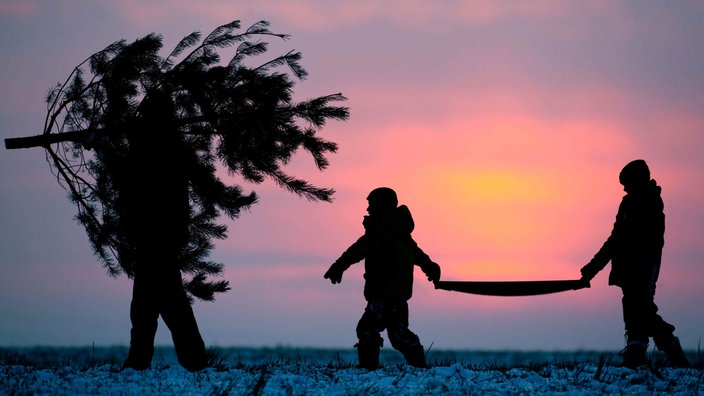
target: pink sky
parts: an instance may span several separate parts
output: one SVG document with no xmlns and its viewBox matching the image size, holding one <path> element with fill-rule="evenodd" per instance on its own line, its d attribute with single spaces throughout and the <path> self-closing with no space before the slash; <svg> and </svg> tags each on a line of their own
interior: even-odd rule
<svg viewBox="0 0 704 396">
<path fill-rule="evenodd" d="M 45 92 L 87 56 L 118 39 L 134 40 L 151 32 L 163 33 L 166 52 L 192 30 L 206 31 L 237 18 L 245 27 L 261 19 L 269 20 L 273 31 L 292 35 L 289 41 L 272 44 L 269 55 L 300 49 L 309 77 L 295 88 L 300 99 L 340 92 L 349 98 L 350 121 L 328 124 L 321 135 L 341 145 L 328 170 L 319 173 L 304 154 L 287 168 L 291 173 L 337 191 L 334 203 L 311 203 L 286 193 L 271 183 L 244 186 L 257 191 L 262 201 L 230 226 L 230 239 L 220 242 L 213 258 L 224 263 L 233 290 L 211 303 L 196 303 L 195 310 L 207 343 L 225 345 L 352 346 L 355 326 L 362 311 L 362 263 L 350 269 L 339 286 L 321 279 L 328 266 L 361 234 L 366 194 L 377 186 L 392 186 L 416 218 L 415 240 L 442 266 L 444 280 L 574 279 L 608 236 L 623 192 L 617 178 L 621 167 L 634 158 L 645 158 L 662 189 L 668 219 L 663 269 L 656 299 L 666 320 L 674 323 L 685 347 L 695 349 L 704 329 L 701 305 L 704 274 L 700 267 L 704 222 L 702 172 L 704 84 L 703 5 L 693 1 L 670 3 L 529 1 L 525 2 L 307 1 L 210 1 L 205 5 L 187 1 L 129 1 L 106 3 L 63 1 L 0 1 L 0 88 L 0 128 L 3 138 L 34 134 L 43 126 Z M 41 150 L 6 151 L 0 157 L 1 231 L 0 240 L 0 318 L 0 345 L 128 343 L 130 281 L 108 278 L 91 253 L 83 230 L 72 220 L 74 210 L 48 170 Z M 606 286 L 608 270 L 596 277 L 590 289 L 539 297 L 493 298 L 438 291 L 417 270 L 415 295 L 411 302 L 411 329 L 434 348 L 521 349 L 620 349 L 623 340 L 619 289 Z M 159 342 L 169 344 L 168 332 L 161 330 Z"/>
</svg>

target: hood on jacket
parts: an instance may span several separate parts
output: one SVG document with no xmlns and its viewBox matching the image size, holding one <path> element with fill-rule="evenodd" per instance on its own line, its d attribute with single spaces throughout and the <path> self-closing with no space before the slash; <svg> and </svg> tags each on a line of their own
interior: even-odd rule
<svg viewBox="0 0 704 396">
<path fill-rule="evenodd" d="M 363 225 L 367 231 L 385 231 L 397 234 L 409 235 L 414 229 L 415 224 L 410 211 L 406 205 L 401 205 L 392 209 L 373 213 L 364 217 Z"/>
<path fill-rule="evenodd" d="M 646 196 L 655 197 L 660 197 L 662 189 L 653 178 L 647 181 L 648 182 L 637 184 L 632 184 L 624 186 L 624 189 L 629 196 L 636 197 L 642 197 Z"/>
</svg>

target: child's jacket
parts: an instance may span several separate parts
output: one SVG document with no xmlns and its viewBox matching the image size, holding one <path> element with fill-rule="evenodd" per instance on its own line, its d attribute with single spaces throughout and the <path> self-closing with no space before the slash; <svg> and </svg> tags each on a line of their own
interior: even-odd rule
<svg viewBox="0 0 704 396">
<path fill-rule="evenodd" d="M 606 266 L 607 262 L 612 261 L 612 266 L 609 278 L 609 284 L 618 286 L 647 284 L 654 286 L 657 280 L 660 268 L 662 251 L 664 243 L 665 217 L 663 210 L 663 202 L 661 196 L 661 188 L 654 180 L 650 180 L 645 186 L 624 196 L 618 210 L 612 232 L 600 250 L 588 264 L 582 268 L 582 274 L 590 279 Z"/>
<path fill-rule="evenodd" d="M 365 217 L 363 223 L 366 232 L 341 255 L 332 267 L 341 272 L 363 259 L 365 260 L 365 280 L 364 295 L 367 301 L 391 301 L 396 300 L 405 301 L 411 298 L 412 294 L 414 265 L 418 265 L 428 277 L 437 279 L 440 275 L 440 268 L 417 245 L 410 235 L 414 228 L 414 224 L 410 211 L 404 204 L 390 211 Z"/>
</svg>

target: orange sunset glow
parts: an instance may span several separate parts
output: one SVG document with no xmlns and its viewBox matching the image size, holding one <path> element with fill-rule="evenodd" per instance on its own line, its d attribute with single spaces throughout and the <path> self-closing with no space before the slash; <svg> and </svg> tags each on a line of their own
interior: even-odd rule
<svg viewBox="0 0 704 396">
<path fill-rule="evenodd" d="M 340 146 L 329 158 L 330 166 L 321 173 L 305 153 L 296 156 L 284 170 L 316 185 L 336 189 L 333 203 L 312 203 L 283 190 L 272 181 L 242 185 L 245 191 L 257 191 L 259 202 L 229 225 L 229 238 L 218 242 L 212 260 L 226 264 L 225 277 L 233 288 L 211 303 L 195 302 L 194 311 L 207 344 L 219 345 L 351 347 L 355 341 L 355 326 L 364 308 L 362 262 L 351 267 L 337 286 L 322 278 L 326 270 L 362 233 L 367 193 L 380 185 L 393 188 L 415 218 L 414 240 L 442 268 L 442 280 L 531 280 L 576 279 L 610 233 L 623 191 L 617 176 L 624 165 L 635 158 L 645 159 L 662 190 L 667 223 L 662 267 L 656 300 L 664 318 L 674 324 L 685 348 L 695 348 L 704 331 L 703 291 L 704 165 L 704 67 L 702 3 L 581 2 L 409 1 L 228 1 L 118 2 L 76 5 L 70 1 L 41 1 L 0 2 L 2 38 L 0 129 L 4 138 L 29 135 L 43 127 L 46 90 L 66 77 L 77 63 L 121 37 L 130 41 L 154 31 L 163 35 L 165 52 L 193 30 L 206 31 L 237 18 L 245 27 L 261 19 L 271 21 L 271 31 L 292 35 L 287 41 L 272 41 L 268 54 L 277 55 L 293 49 L 301 51 L 308 77 L 293 88 L 296 100 L 341 92 L 347 99 L 351 119 L 327 124 L 319 134 Z M 125 277 L 110 279 L 91 252 L 83 231 L 73 219 L 76 211 L 48 169 L 41 149 L 4 151 L 0 158 L 3 227 L 0 242 L 0 318 L 0 337 L 6 345 L 128 344 L 131 281 Z M 609 266 L 585 289 L 531 297 L 489 297 L 436 290 L 416 268 L 410 328 L 435 348 L 576 350 L 583 349 L 620 350 L 623 340 L 620 290 L 607 284 Z M 158 341 L 170 344 L 169 334 L 160 323 Z"/>
</svg>

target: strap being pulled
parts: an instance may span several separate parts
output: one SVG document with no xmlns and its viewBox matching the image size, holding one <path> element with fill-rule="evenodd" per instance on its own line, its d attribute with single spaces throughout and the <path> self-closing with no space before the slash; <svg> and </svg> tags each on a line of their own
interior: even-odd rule
<svg viewBox="0 0 704 396">
<path fill-rule="evenodd" d="M 455 291 L 472 294 L 496 296 L 525 296 L 547 294 L 571 290 L 576 290 L 591 286 L 589 282 L 582 280 L 550 280 L 546 281 L 435 281 L 435 288 L 450 291 Z"/>
</svg>

